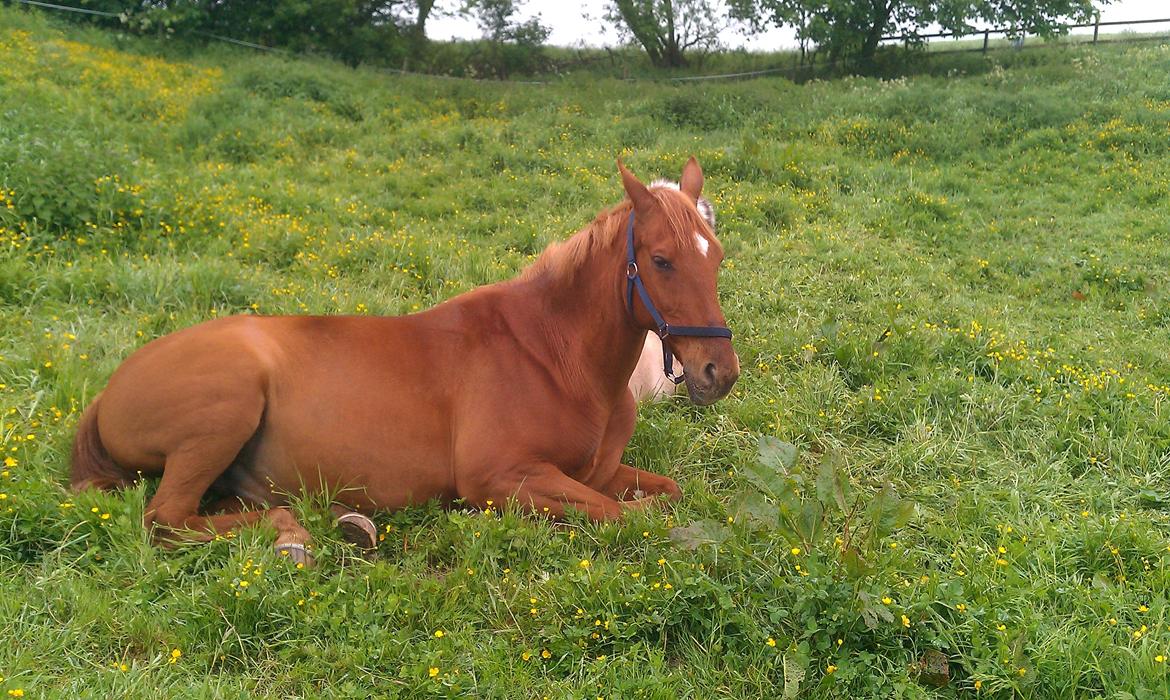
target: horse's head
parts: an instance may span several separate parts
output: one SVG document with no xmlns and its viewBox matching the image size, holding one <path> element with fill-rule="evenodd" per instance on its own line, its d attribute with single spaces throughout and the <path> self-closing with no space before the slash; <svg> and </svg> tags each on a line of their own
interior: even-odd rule
<svg viewBox="0 0 1170 700">
<path fill-rule="evenodd" d="M 633 205 L 634 219 L 634 259 L 646 293 L 664 322 L 674 327 L 722 329 L 726 324 L 717 293 L 717 276 L 724 254 L 711 226 L 697 208 L 703 184 L 702 170 L 693 156 L 685 166 L 678 187 L 646 187 L 618 161 L 624 187 Z M 670 333 L 664 340 L 669 349 L 679 356 L 686 368 L 685 378 L 690 399 L 701 406 L 713 403 L 729 393 L 739 374 L 739 361 L 729 338 Z M 635 323 L 646 330 L 659 331 L 659 325 L 639 292 L 634 294 L 631 310 Z"/>
</svg>

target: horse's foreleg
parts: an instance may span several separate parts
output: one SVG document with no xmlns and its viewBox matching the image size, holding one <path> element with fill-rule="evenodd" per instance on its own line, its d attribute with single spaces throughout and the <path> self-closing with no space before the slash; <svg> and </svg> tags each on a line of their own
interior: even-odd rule
<svg viewBox="0 0 1170 700">
<path fill-rule="evenodd" d="M 538 463 L 495 473 L 488 479 L 477 479 L 477 483 L 470 492 L 461 494 L 464 498 L 480 507 L 486 507 L 489 500 L 501 504 L 512 498 L 534 513 L 558 519 L 563 517 L 570 508 L 582 512 L 592 521 L 609 521 L 619 519 L 624 511 L 641 505 L 623 503 L 571 478 L 551 463 Z"/>
<path fill-rule="evenodd" d="M 668 477 L 640 469 L 621 463 L 613 478 L 601 489 L 606 493 L 613 493 L 624 499 L 633 499 L 664 494 L 672 500 L 677 500 L 682 497 L 682 492 L 676 481 Z"/>
<path fill-rule="evenodd" d="M 620 462 L 621 458 L 628 443 L 634 432 L 637 408 L 632 395 L 627 395 L 611 414 L 590 474 L 582 480 L 591 487 L 607 495 L 612 495 L 625 501 L 648 495 L 666 494 L 673 499 L 681 498 L 681 490 L 673 479 L 629 466 Z"/>
</svg>

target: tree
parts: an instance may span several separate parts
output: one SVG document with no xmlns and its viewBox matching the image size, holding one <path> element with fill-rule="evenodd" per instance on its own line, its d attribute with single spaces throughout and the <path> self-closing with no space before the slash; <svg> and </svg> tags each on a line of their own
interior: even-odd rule
<svg viewBox="0 0 1170 700">
<path fill-rule="evenodd" d="M 434 0 L 63 0 L 70 5 L 118 13 L 120 25 L 141 31 L 208 32 L 278 47 L 326 52 L 352 64 L 370 61 L 390 62 L 419 47 L 425 40 L 425 24 L 435 5 Z M 405 39 L 412 39 L 413 47 Z"/>
<path fill-rule="evenodd" d="M 522 0 L 465 0 L 463 12 L 474 16 L 483 34 L 485 45 L 479 55 L 472 58 L 471 64 L 477 71 L 494 74 L 497 78 L 505 78 L 513 72 L 532 72 L 544 63 L 542 47 L 551 31 L 536 17 L 521 22 L 517 16 L 522 7 Z"/>
<path fill-rule="evenodd" d="M 526 21 L 519 21 L 516 17 L 522 6 L 522 0 L 467 0 L 464 11 L 473 15 L 486 40 L 495 43 L 514 43 L 533 46 L 541 45 L 548 37 L 550 30 L 540 22 L 540 18 L 532 18 Z"/>
<path fill-rule="evenodd" d="M 847 61 L 863 71 L 871 70 L 881 38 L 893 34 L 917 35 L 924 28 L 936 23 L 945 32 L 968 33 L 975 31 L 974 22 L 983 22 L 999 26 L 1006 25 L 1016 31 L 1045 35 L 1059 33 L 1061 20 L 1086 20 L 1094 11 L 1092 0 L 728 0 L 731 17 L 744 22 L 755 32 L 771 25 L 795 27 L 801 42 L 811 42 L 828 51 L 830 59 Z M 1098 0 L 1103 5 L 1111 0 Z"/>
<path fill-rule="evenodd" d="M 712 0 L 612 0 L 607 10 L 606 19 L 618 26 L 622 33 L 634 39 L 646 52 L 652 64 L 658 67 L 680 67 L 688 64 L 688 52 L 709 50 L 718 46 L 718 35 L 725 25 L 718 16 Z"/>
</svg>

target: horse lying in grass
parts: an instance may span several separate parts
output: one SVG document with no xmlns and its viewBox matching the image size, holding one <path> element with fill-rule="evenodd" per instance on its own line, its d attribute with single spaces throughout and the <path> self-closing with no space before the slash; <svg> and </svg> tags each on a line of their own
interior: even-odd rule
<svg viewBox="0 0 1170 700">
<path fill-rule="evenodd" d="M 726 396 L 739 375 L 739 365 L 717 296 L 717 275 L 724 252 L 697 206 L 704 175 L 693 157 L 685 166 L 678 189 L 645 186 L 618 162 L 627 198 L 565 242 L 551 245 L 518 278 L 472 290 L 420 313 L 399 317 L 232 317 L 203 323 L 152 341 L 126 359 L 82 416 L 73 448 L 71 486 L 116 489 L 143 475 L 162 478 L 145 511 L 144 525 L 164 540 L 201 539 L 265 519 L 277 529 L 276 549 L 306 563 L 309 534 L 285 507 L 288 493 L 332 493 L 349 525 L 373 544 L 373 524 L 355 511 L 395 509 L 436 499 L 481 507 L 514 499 L 523 508 L 555 518 L 574 508 L 595 521 L 612 520 L 652 502 L 659 493 L 677 499 L 682 493 L 674 480 L 620 463 L 634 429 L 636 405 L 627 385 L 649 330 L 665 338 L 667 372 L 674 352 L 692 369 L 684 377 L 691 401 L 704 406 Z M 222 499 L 201 513 L 202 502 Z"/>
</svg>

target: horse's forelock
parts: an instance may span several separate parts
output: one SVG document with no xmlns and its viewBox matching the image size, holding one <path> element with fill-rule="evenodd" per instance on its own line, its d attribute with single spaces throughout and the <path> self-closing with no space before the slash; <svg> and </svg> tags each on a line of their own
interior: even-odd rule
<svg viewBox="0 0 1170 700">
<path fill-rule="evenodd" d="M 704 197 L 700 196 L 696 203 L 697 208 L 700 214 L 710 227 L 713 232 L 716 228 L 716 215 L 713 205 Z M 665 188 L 682 191 L 678 182 L 665 179 L 657 179 L 648 186 L 651 188 Z"/>
<path fill-rule="evenodd" d="M 522 273 L 523 277 L 530 278 L 546 274 L 563 275 L 573 275 L 588 256 L 603 247 L 620 243 L 624 247 L 624 233 L 630 206 L 628 201 L 598 214 L 594 221 L 567 240 L 550 243 L 533 264 Z M 662 206 L 672 232 L 682 245 L 694 245 L 693 233 L 699 221 L 705 222 L 714 234 L 715 220 L 714 208 L 707 199 L 699 197 L 696 209 L 686 205 L 678 196 L 653 191 L 657 189 L 667 189 L 681 192 L 678 183 L 664 179 L 655 181 L 649 186 Z"/>
</svg>

